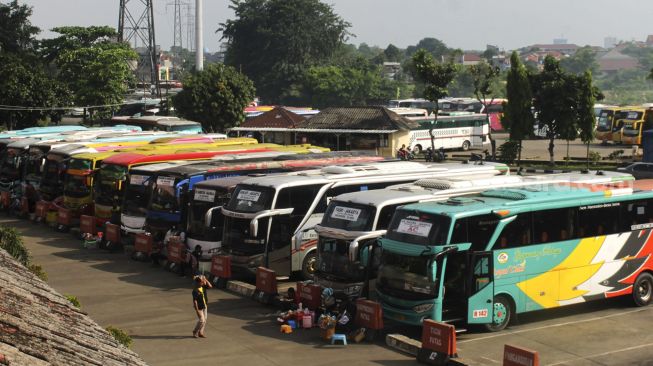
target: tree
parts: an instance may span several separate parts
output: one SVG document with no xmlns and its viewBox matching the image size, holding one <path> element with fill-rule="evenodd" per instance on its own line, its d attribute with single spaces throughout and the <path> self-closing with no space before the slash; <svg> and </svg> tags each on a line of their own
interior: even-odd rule
<svg viewBox="0 0 653 366">
<path fill-rule="evenodd" d="M 391 44 L 387 46 L 387 47 L 384 51 L 385 59 L 390 62 L 398 62 L 402 61 L 403 57 L 403 52 L 398 48 L 392 44 Z"/>
<path fill-rule="evenodd" d="M 547 132 L 547 137 L 549 140 L 549 146 L 550 164 L 555 165 L 554 152 L 554 141 L 556 137 L 560 136 L 564 138 L 569 138 L 571 129 L 575 128 L 576 122 L 578 91 L 573 75 L 566 74 L 560 67 L 559 62 L 551 56 L 547 56 L 544 61 L 544 67 L 542 72 L 532 77 L 531 85 L 533 92 L 533 101 L 534 109 L 538 117 L 540 128 L 545 128 Z"/>
<path fill-rule="evenodd" d="M 590 71 L 586 71 L 583 75 L 576 79 L 579 84 L 578 88 L 580 93 L 578 100 L 578 124 L 580 137 L 582 141 L 586 143 L 587 147 L 587 153 L 586 157 L 587 163 L 587 168 L 589 171 L 589 164 L 590 160 L 589 155 L 589 147 L 590 143 L 594 138 L 594 131 L 596 120 L 594 109 L 594 105 L 596 101 L 602 99 L 602 95 L 598 89 L 593 85 L 592 74 Z"/>
<path fill-rule="evenodd" d="M 500 75 L 500 67 L 488 65 L 490 64 L 483 62 L 476 65 L 472 65 L 470 68 L 470 72 L 473 78 L 474 94 L 476 98 L 484 107 L 488 127 L 490 124 L 490 113 L 489 106 L 492 105 L 496 96 L 496 90 L 494 87 Z M 492 130 L 490 127 L 488 136 L 491 144 L 492 157 L 496 158 L 496 143 L 492 135 Z"/>
<path fill-rule="evenodd" d="M 569 73 L 581 75 L 588 70 L 593 73 L 597 72 L 599 66 L 596 60 L 596 52 L 589 46 L 584 46 L 586 47 L 579 48 L 574 55 L 564 58 L 560 60 L 560 65 L 562 69 Z"/>
<path fill-rule="evenodd" d="M 319 65 L 327 62 L 348 37 L 350 24 L 335 14 L 332 7 L 317 0 L 231 0 L 230 8 L 235 12 L 235 18 L 220 25 L 220 30 L 229 45 L 226 55 L 225 63 L 235 67 L 247 75 L 255 84 L 259 94 L 266 103 L 291 103 L 297 100 L 297 84 L 303 77 L 304 71 L 313 66 Z"/>
<path fill-rule="evenodd" d="M 201 122 L 204 129 L 213 132 L 221 132 L 242 122 L 245 118 L 244 109 L 254 99 L 255 91 L 252 81 L 232 67 L 221 64 L 210 64 L 204 70 L 190 75 L 184 82 L 183 89 L 173 99 L 173 103 L 179 115 L 185 118 Z"/>
<path fill-rule="evenodd" d="M 424 49 L 420 49 L 413 55 L 412 59 L 413 73 L 414 77 L 424 83 L 425 87 L 424 92 L 424 97 L 429 100 L 435 102 L 434 119 L 433 123 L 429 129 L 429 133 L 431 137 L 431 148 L 435 150 L 434 142 L 433 127 L 437 122 L 439 108 L 438 101 L 448 95 L 447 88 L 455 76 L 457 70 L 456 65 L 451 62 L 443 63 L 436 63 L 432 55 Z"/>
<path fill-rule="evenodd" d="M 32 15 L 32 8 L 26 5 L 19 5 L 17 0 L 13 0 L 7 4 L 0 4 L 0 41 L 0 53 L 6 53 L 21 54 L 33 51 L 36 43 L 34 36 L 40 32 L 39 28 L 32 25 L 28 18 Z"/>
<path fill-rule="evenodd" d="M 42 52 L 44 59 L 53 61 L 56 66 L 58 79 L 62 82 L 72 91 L 75 104 L 82 106 L 105 105 L 113 105 L 120 104 L 127 89 L 128 82 L 134 78 L 129 63 L 136 60 L 138 56 L 127 43 L 118 43 L 113 41 L 117 31 L 109 27 L 61 27 L 52 29 L 61 35 L 56 38 L 43 41 L 43 47 Z"/>
<path fill-rule="evenodd" d="M 501 121 L 502 125 L 509 133 L 509 140 L 518 142 L 518 163 L 520 162 L 522 146 L 522 141 L 532 133 L 534 122 L 534 118 L 532 112 L 532 95 L 528 72 L 522 63 L 517 52 L 513 52 L 511 56 L 511 66 L 507 76 L 506 92 L 507 102 L 504 102 L 504 113 Z"/>
<path fill-rule="evenodd" d="M 432 55 L 435 60 L 439 61 L 443 59 L 443 57 L 450 53 L 450 49 L 446 45 L 445 43 L 435 38 L 428 37 L 419 41 L 416 46 L 408 46 L 406 50 L 406 54 L 411 57 L 415 54 L 418 50 L 423 49 Z"/>
</svg>

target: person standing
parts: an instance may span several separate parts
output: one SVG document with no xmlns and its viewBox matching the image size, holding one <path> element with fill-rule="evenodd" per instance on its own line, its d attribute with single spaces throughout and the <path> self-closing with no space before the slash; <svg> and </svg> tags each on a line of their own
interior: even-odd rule
<svg viewBox="0 0 653 366">
<path fill-rule="evenodd" d="M 192 294 L 194 308 L 198 317 L 198 321 L 193 331 L 193 337 L 205 337 L 204 330 L 208 315 L 208 304 L 207 289 L 212 288 L 212 286 L 208 280 L 203 276 L 194 276 L 194 288 Z"/>
</svg>

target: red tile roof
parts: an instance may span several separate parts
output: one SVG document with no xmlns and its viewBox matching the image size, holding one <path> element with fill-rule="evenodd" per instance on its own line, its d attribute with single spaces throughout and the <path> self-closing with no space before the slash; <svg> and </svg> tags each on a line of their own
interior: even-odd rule
<svg viewBox="0 0 653 366">
<path fill-rule="evenodd" d="M 282 107 L 275 107 L 275 108 L 251 119 L 247 120 L 240 125 L 240 127 L 254 128 L 296 128 L 298 124 L 306 120 L 306 118 L 296 114 Z"/>
</svg>

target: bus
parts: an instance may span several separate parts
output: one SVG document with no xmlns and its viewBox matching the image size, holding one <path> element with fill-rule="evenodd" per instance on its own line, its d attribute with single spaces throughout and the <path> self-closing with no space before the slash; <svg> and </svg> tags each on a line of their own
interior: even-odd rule
<svg viewBox="0 0 653 366">
<path fill-rule="evenodd" d="M 63 132 L 72 131 L 78 131 L 87 130 L 88 128 L 84 126 L 70 125 L 64 126 L 56 126 L 36 127 L 32 127 L 19 130 L 15 130 L 5 131 L 0 134 L 0 138 L 22 137 L 26 137 L 35 135 L 52 134 L 58 134 Z"/>
<path fill-rule="evenodd" d="M 424 319 L 447 322 L 465 322 L 469 324 L 483 324 L 490 332 L 504 329 L 516 314 L 630 294 L 637 305 L 648 305 L 653 298 L 652 251 L 649 239 L 653 220 L 653 191 L 637 189 L 641 185 L 650 189 L 651 181 L 634 181 L 625 187 L 605 185 L 576 185 L 572 184 L 489 190 L 476 195 L 451 198 L 447 201 L 412 204 L 399 208 L 393 217 L 385 237 L 380 240 L 382 251 L 375 291 L 382 305 L 384 317 L 408 324 L 421 325 Z"/>
<path fill-rule="evenodd" d="M 184 120 L 177 117 L 165 116 L 142 116 L 140 117 L 136 117 L 124 118 L 116 117 L 112 119 L 110 124 L 127 124 L 141 127 L 145 131 L 158 131 L 173 132 L 185 134 L 199 134 L 203 132 L 201 124 L 198 122 Z"/>
<path fill-rule="evenodd" d="M 618 121 L 625 117 L 622 112 L 622 107 L 609 107 L 601 109 L 598 115 L 598 120 L 596 128 L 596 138 L 601 141 L 602 144 L 606 144 L 610 141 L 613 141 L 613 134 L 620 132 L 622 126 L 617 124 Z"/>
<path fill-rule="evenodd" d="M 482 114 L 468 114 L 459 116 L 439 116 L 437 121 L 430 119 L 418 120 L 419 127 L 410 131 L 408 147 L 412 150 L 421 151 L 431 146 L 431 138 L 429 129 L 433 127 L 433 142 L 435 149 L 461 149 L 465 152 L 471 148 L 482 148 L 490 144 L 489 135 L 489 126 L 486 115 Z"/>
<path fill-rule="evenodd" d="M 400 206 L 417 202 L 442 201 L 455 196 L 469 195 L 491 188 L 517 187 L 560 182 L 603 184 L 633 180 L 633 175 L 614 172 L 596 172 L 591 174 L 575 173 L 552 174 L 539 176 L 496 176 L 490 177 L 474 176 L 455 178 L 435 178 L 423 179 L 411 184 L 393 186 L 385 189 L 343 194 L 332 199 L 320 224 L 315 227 L 318 237 L 318 260 L 314 280 L 324 288 L 332 288 L 335 293 L 342 293 L 353 298 L 362 296 L 369 297 L 370 281 L 376 277 L 380 256 L 377 240 L 385 234 L 395 211 Z"/>
<path fill-rule="evenodd" d="M 224 178 L 206 180 L 195 185 L 188 198 L 190 202 L 186 216 L 187 220 L 183 220 L 180 228 L 186 235 L 187 243 L 190 249 L 200 244 L 205 255 L 217 254 L 221 246 L 222 230 L 224 218 L 221 213 L 220 208 L 226 204 L 230 193 L 236 184 L 252 177 L 242 175 L 238 177 L 231 176 Z M 271 160 L 249 165 L 249 170 L 254 171 L 272 170 L 285 172 L 306 170 L 318 167 L 336 164 L 356 164 L 384 161 L 383 157 L 359 153 L 345 152 L 328 152 L 330 153 L 286 155 L 280 156 Z"/>
<path fill-rule="evenodd" d="M 496 98 L 489 100 L 485 100 L 487 106 L 483 105 L 479 113 L 484 114 L 489 114 L 490 124 L 490 130 L 500 132 L 504 130 L 501 121 L 503 117 L 503 103 L 507 103 L 507 99 Z"/>
<path fill-rule="evenodd" d="M 615 115 L 613 124 L 612 141 L 615 144 L 621 144 L 623 139 L 623 129 L 628 125 L 631 130 L 634 124 L 643 120 L 645 108 L 639 107 L 623 107 L 617 115 Z"/>
<path fill-rule="evenodd" d="M 398 115 L 405 118 L 412 120 L 423 120 L 429 118 L 429 113 L 426 109 L 412 108 L 405 108 L 389 108 L 390 111 L 394 112 Z"/>
<path fill-rule="evenodd" d="M 313 227 L 320 222 L 330 199 L 340 194 L 382 188 L 395 184 L 411 182 L 446 172 L 452 175 L 471 174 L 504 174 L 509 172 L 505 164 L 433 164 L 413 162 L 386 162 L 346 166 L 330 166 L 320 169 L 248 179 L 236 187 L 228 204 L 221 209 L 225 217 L 222 246 L 231 257 L 232 266 L 235 270 L 252 274 L 260 265 L 270 268 L 282 277 L 299 271 L 304 279 L 310 279 L 315 271 L 317 235 Z"/>
<path fill-rule="evenodd" d="M 434 111 L 436 106 L 434 102 L 424 99 L 418 98 L 420 99 L 396 99 L 388 101 L 388 108 L 409 108 L 426 109 L 430 115 Z"/>
<path fill-rule="evenodd" d="M 623 144 L 634 145 L 642 145 L 642 135 L 643 131 L 653 128 L 653 108 L 641 108 L 634 110 L 628 110 L 627 113 L 623 128 L 621 141 Z"/>
</svg>

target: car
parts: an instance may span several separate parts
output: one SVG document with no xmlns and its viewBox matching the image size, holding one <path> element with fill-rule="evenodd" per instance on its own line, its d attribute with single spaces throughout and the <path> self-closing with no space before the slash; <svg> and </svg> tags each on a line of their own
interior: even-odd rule
<svg viewBox="0 0 653 366">
<path fill-rule="evenodd" d="M 617 170 L 620 171 L 632 174 L 636 179 L 646 179 L 653 178 L 653 163 L 642 162 L 638 162 L 627 166 L 618 168 Z"/>
</svg>

